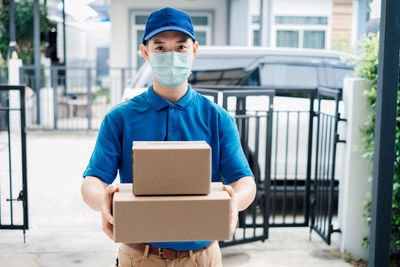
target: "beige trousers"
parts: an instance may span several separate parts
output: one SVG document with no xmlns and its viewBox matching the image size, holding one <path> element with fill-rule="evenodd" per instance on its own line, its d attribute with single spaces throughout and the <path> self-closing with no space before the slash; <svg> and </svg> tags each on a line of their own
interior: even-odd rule
<svg viewBox="0 0 400 267">
<path fill-rule="evenodd" d="M 119 250 L 118 257 L 118 267 L 156 267 L 160 266 L 167 267 L 221 267 L 222 265 L 222 258 L 221 253 L 218 242 L 215 242 L 215 244 L 208 248 L 204 250 L 194 253 L 191 251 L 189 251 L 190 256 L 182 257 L 172 260 L 166 259 L 162 259 L 158 256 L 150 254 L 146 250 L 145 252 L 141 252 L 130 247 L 124 244 L 121 245 Z"/>
</svg>

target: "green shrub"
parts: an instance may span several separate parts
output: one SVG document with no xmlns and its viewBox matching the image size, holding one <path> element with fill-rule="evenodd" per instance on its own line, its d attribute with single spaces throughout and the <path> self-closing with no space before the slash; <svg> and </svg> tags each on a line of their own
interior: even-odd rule
<svg viewBox="0 0 400 267">
<path fill-rule="evenodd" d="M 355 60 L 357 65 L 355 69 L 357 76 L 368 80 L 372 85 L 371 89 L 365 92 L 368 104 L 371 108 L 371 112 L 368 116 L 367 120 L 361 129 L 360 129 L 362 137 L 362 146 L 365 151 L 363 157 L 373 162 L 374 150 L 374 139 L 375 115 L 378 68 L 379 34 L 370 34 L 365 37 L 364 44 L 360 45 L 361 53 L 359 58 Z M 391 234 L 391 241 L 392 253 L 398 253 L 400 250 L 400 95 L 398 95 L 397 104 L 397 116 L 396 133 L 395 152 L 394 167 L 393 188 L 392 211 Z M 364 218 L 369 224 L 371 220 L 371 194 L 367 194 L 365 203 L 364 204 Z M 367 248 L 369 244 L 369 237 L 365 237 L 363 240 L 363 244 L 364 248 Z M 371 177 L 368 178 L 371 182 Z"/>
</svg>

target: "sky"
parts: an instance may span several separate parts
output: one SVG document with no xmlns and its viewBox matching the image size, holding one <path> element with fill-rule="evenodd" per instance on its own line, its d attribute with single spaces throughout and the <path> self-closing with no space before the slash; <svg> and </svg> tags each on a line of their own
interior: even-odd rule
<svg viewBox="0 0 400 267">
<path fill-rule="evenodd" d="M 97 12 L 87 5 L 94 1 L 95 0 L 67 0 L 65 4 L 65 12 L 73 17 L 78 21 L 82 22 L 91 17 L 95 17 L 97 16 Z M 61 1 L 58 5 L 58 9 L 62 9 L 62 3 Z"/>
</svg>

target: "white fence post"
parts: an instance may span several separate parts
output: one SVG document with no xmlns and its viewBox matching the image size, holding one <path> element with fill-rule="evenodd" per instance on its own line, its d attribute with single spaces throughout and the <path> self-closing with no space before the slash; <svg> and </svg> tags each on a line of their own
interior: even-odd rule
<svg viewBox="0 0 400 267">
<path fill-rule="evenodd" d="M 371 163 L 366 159 L 361 157 L 365 150 L 361 146 L 361 140 L 360 129 L 366 121 L 368 115 L 371 111 L 367 104 L 366 96 L 364 95 L 364 91 L 370 89 L 371 85 L 368 81 L 358 78 L 347 78 L 344 80 L 343 97 L 346 121 L 346 137 L 347 149 L 344 159 L 344 166 L 343 179 L 340 185 L 339 200 L 339 219 L 340 227 L 342 232 L 340 246 L 341 251 L 350 253 L 355 257 L 359 257 L 364 259 L 368 259 L 368 251 L 362 247 L 362 242 L 364 237 L 369 235 L 369 227 L 366 221 L 362 217 L 364 213 L 363 203 L 366 201 L 367 192 L 371 192 L 371 185 L 368 180 L 370 176 Z"/>
<path fill-rule="evenodd" d="M 8 84 L 11 85 L 19 85 L 20 83 L 20 69 L 22 66 L 22 60 L 20 59 L 10 59 L 8 62 Z M 9 115 L 10 129 L 9 129 L 11 133 L 19 133 L 20 131 L 20 124 L 21 122 L 19 113 L 15 111 L 10 111 Z M 20 106 L 20 96 L 18 91 L 13 90 L 9 92 L 9 107 L 12 108 L 19 108 Z"/>
<path fill-rule="evenodd" d="M 39 92 L 40 102 L 40 110 L 41 126 L 45 128 L 52 129 L 54 126 L 54 118 L 55 114 L 54 109 L 54 95 L 56 92 L 56 84 L 53 89 L 51 86 L 52 79 L 51 78 L 51 69 L 50 71 L 51 64 L 50 59 L 42 58 L 41 60 L 44 67 L 44 82 L 46 85 L 40 88 Z"/>
</svg>

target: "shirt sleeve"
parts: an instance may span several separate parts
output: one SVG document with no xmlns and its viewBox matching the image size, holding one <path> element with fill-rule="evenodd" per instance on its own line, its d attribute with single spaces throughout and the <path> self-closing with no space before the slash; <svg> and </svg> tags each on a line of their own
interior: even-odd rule
<svg viewBox="0 0 400 267">
<path fill-rule="evenodd" d="M 92 154 L 88 165 L 83 175 L 84 179 L 87 176 L 94 176 L 102 179 L 105 183 L 110 184 L 115 180 L 120 163 L 122 147 L 120 138 L 121 132 L 114 120 L 109 112 L 105 117 L 101 125 L 94 150 Z"/>
<path fill-rule="evenodd" d="M 230 184 L 245 176 L 252 176 L 254 177 L 247 160 L 244 154 L 241 144 L 239 135 L 236 124 L 233 118 L 226 112 L 224 112 L 221 117 L 219 126 L 220 150 L 220 159 L 221 169 L 225 185 L 226 184 Z"/>
</svg>

